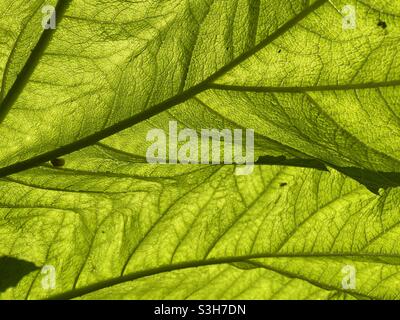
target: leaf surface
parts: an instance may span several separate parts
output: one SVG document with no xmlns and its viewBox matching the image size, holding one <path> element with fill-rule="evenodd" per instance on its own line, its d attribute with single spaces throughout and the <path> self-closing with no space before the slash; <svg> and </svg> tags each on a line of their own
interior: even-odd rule
<svg viewBox="0 0 400 320">
<path fill-rule="evenodd" d="M 46 291 L 41 287 L 42 277 L 39 271 L 24 278 L 17 288 L 6 291 L 3 298 L 209 298 L 318 298 L 322 299 L 367 298 L 377 299 L 397 297 L 398 257 L 398 189 L 387 190 L 381 195 L 375 195 L 353 180 L 333 170 L 329 172 L 292 167 L 258 166 L 252 176 L 234 176 L 234 166 L 171 166 L 136 164 L 106 156 L 102 147 L 93 147 L 69 156 L 63 168 L 40 167 L 3 179 L 1 187 L 1 238 L 3 244 L 0 254 L 12 256 L 31 261 L 38 265 L 53 265 L 57 271 L 55 290 Z M 351 264 L 357 271 L 357 290 L 342 289 L 342 268 Z"/>
<path fill-rule="evenodd" d="M 28 1 L 3 1 L 0 5 L 0 177 L 0 255 L 35 265 L 55 267 L 55 288 L 44 288 L 41 270 L 19 274 L 14 284 L 1 287 L 0 297 L 4 299 L 312 299 L 398 299 L 399 274 L 399 200 L 400 65 L 399 61 L 400 3 L 381 0 L 290 1 L 266 0 L 183 0 L 156 1 L 82 0 L 49 2 L 57 8 L 57 30 L 42 30 L 42 0 Z M 146 165 L 147 135 L 152 128 L 167 131 L 170 121 L 176 121 L 180 129 L 255 129 L 255 154 L 258 163 L 252 176 L 234 176 L 236 165 Z M 357 14 L 357 29 L 343 29 L 342 6 L 354 4 Z M 348 267 L 356 270 L 356 288 L 347 290 L 343 283 Z M 62 155 L 66 164 L 56 168 L 47 163 Z"/>
<path fill-rule="evenodd" d="M 183 121 L 189 116 L 183 103 L 196 104 L 199 100 L 221 118 L 251 128 L 267 140 L 262 150 L 262 154 L 273 155 L 279 145 L 280 154 L 315 158 L 337 167 L 353 167 L 382 172 L 398 172 L 399 156 L 397 148 L 399 127 L 398 115 L 399 85 L 398 43 L 399 37 L 398 3 L 387 4 L 383 1 L 353 1 L 357 11 L 357 29 L 342 30 L 342 16 L 337 12 L 346 2 L 313 1 L 306 7 L 303 1 L 292 0 L 284 3 L 261 1 L 234 1 L 229 4 L 219 1 L 171 1 L 159 3 L 145 1 L 134 4 L 114 1 L 112 6 L 96 7 L 90 2 L 59 3 L 67 9 L 32 73 L 13 84 L 18 90 L 11 90 L 13 105 L 1 105 L 4 120 L 0 128 L 3 151 L 0 160 L 3 175 L 22 170 L 86 146 L 173 107 L 180 110 L 178 119 Z M 389 27 L 382 29 L 376 22 L 384 19 Z M 201 109 L 193 105 L 191 113 L 201 114 Z"/>
</svg>

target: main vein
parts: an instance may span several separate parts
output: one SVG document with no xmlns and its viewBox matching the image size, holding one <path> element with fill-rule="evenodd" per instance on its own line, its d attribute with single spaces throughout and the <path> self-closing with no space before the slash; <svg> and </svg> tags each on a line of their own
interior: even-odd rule
<svg viewBox="0 0 400 320">
<path fill-rule="evenodd" d="M 214 81 L 225 74 L 232 69 L 264 48 L 289 30 L 309 15 L 327 2 L 329 0 L 318 0 L 292 19 L 287 22 L 273 33 L 251 49 L 221 68 L 202 82 L 183 92 L 175 96 L 140 113 L 86 137 L 53 150 L 0 169 L 0 177 L 2 177 L 32 168 L 50 160 L 83 148 L 91 145 L 97 142 L 154 116 L 174 106 L 186 101 L 209 88 Z M 31 56 L 28 60 L 32 65 L 26 64 L 21 74 L 7 96 L 0 109 L 0 122 L 7 112 L 22 91 L 29 79 L 42 54 L 47 46 L 51 38 L 51 33 L 44 33 Z M 65 12 L 71 0 L 60 1 L 58 4 L 61 13 Z"/>
</svg>

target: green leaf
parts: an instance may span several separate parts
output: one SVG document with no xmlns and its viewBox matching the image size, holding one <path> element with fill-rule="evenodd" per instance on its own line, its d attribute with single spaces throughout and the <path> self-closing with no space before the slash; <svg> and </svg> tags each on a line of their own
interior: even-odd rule
<svg viewBox="0 0 400 320">
<path fill-rule="evenodd" d="M 168 0 L 129 2 L 120 0 L 50 1 L 57 9 L 57 30 L 42 30 L 42 0 L 3 2 L 0 6 L 0 137 L 0 255 L 49 269 L 12 273 L 0 291 L 1 299 L 398 299 L 399 271 L 399 224 L 400 66 L 398 57 L 400 3 L 381 0 L 292 0 L 288 1 L 268 0 Z M 256 168 L 251 176 L 235 176 L 236 165 L 146 165 L 147 133 L 155 127 L 168 132 L 169 121 L 176 121 L 180 129 L 255 129 Z M 354 30 L 343 28 L 343 6 L 354 5 L 358 24 Z M 346 287 L 348 271 L 354 270 L 354 287 Z"/>
<path fill-rule="evenodd" d="M 177 1 L 161 2 L 145 1 L 133 4 L 115 1 L 115 6 L 95 7 L 89 2 L 84 6 L 79 2 L 59 2 L 67 8 L 57 29 L 39 59 L 32 75 L 22 74 L 9 92 L 14 105 L 8 105 L 7 96 L 0 109 L 5 118 L 0 128 L 3 151 L 0 158 L 2 176 L 21 170 L 88 145 L 172 107 L 182 122 L 188 117 L 186 104 L 202 104 L 221 119 L 253 129 L 265 139 L 262 155 L 290 155 L 294 157 L 315 158 L 336 167 L 352 167 L 381 172 L 398 172 L 399 154 L 395 147 L 399 142 L 398 102 L 400 81 L 397 60 L 399 32 L 397 14 L 400 10 L 399 3 L 388 4 L 381 1 L 351 1 L 357 9 L 357 29 L 342 30 L 342 16 L 336 11 L 349 1 L 331 2 L 320 0 L 304 7 L 304 1 L 276 2 L 257 1 L 224 3 L 220 1 L 186 2 Z M 201 108 L 193 107 L 192 113 L 199 119 Z M 384 30 L 377 24 L 384 19 L 389 27 Z"/>
<path fill-rule="evenodd" d="M 80 2 L 63 1 L 59 3 L 68 9 L 60 18 L 57 30 L 45 48 L 40 59 L 35 59 L 36 64 L 32 75 L 28 72 L 22 74 L 8 93 L 0 107 L 3 123 L 0 129 L 4 151 L 1 155 L 0 163 L 4 168 L 3 175 L 51 159 L 54 155 L 70 152 L 148 118 L 153 115 L 182 102 L 207 89 L 210 83 L 263 48 L 312 13 L 327 1 L 317 1 L 309 7 L 304 7 L 304 1 L 294 1 L 283 6 L 277 2 L 274 10 L 266 10 L 267 2 L 253 1 L 243 4 L 232 3 L 226 6 L 225 2 L 191 2 L 171 1 L 160 4 L 152 1 L 145 1 L 133 4 L 115 0 L 115 6 L 95 7 L 87 3 L 84 8 Z M 220 18 L 218 26 L 214 23 L 216 17 Z M 212 45 L 214 49 L 210 51 L 204 50 Z M 63 134 L 51 134 L 55 130 Z M 31 121 L 25 120 L 29 113 Z"/>
<path fill-rule="evenodd" d="M 0 186 L 2 247 L 0 253 L 31 261 L 38 265 L 54 266 L 56 273 L 56 288 L 45 291 L 42 286 L 43 275 L 38 271 L 24 278 L 17 288 L 6 291 L 1 297 L 14 299 L 63 298 L 119 298 L 130 299 L 169 298 L 312 299 L 396 298 L 398 293 L 396 282 L 398 277 L 399 189 L 391 189 L 380 195 L 375 195 L 354 181 L 333 170 L 329 172 L 291 167 L 257 166 L 252 176 L 234 176 L 234 166 L 160 165 L 133 164 L 105 153 L 109 149 L 98 146 L 68 156 L 63 168 L 41 167 L 3 179 Z M 357 285 L 355 290 L 346 290 L 342 288 L 343 268 L 348 265 L 354 266 L 357 271 Z"/>
</svg>

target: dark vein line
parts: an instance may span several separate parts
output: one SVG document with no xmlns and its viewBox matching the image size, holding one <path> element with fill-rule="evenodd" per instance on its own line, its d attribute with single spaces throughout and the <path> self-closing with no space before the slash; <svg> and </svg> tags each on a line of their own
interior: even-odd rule
<svg viewBox="0 0 400 320">
<path fill-rule="evenodd" d="M 8 113 L 12 106 L 18 98 L 25 87 L 39 62 L 43 54 L 51 40 L 56 30 L 48 29 L 50 30 L 44 30 L 39 40 L 36 45 L 33 49 L 29 57 L 26 62 L 21 71 L 17 76 L 15 81 L 0 105 L 0 124 L 3 122 Z M 64 14 L 69 5 L 72 0 L 59 0 L 56 6 L 57 19 L 58 23 L 62 20 Z"/>
<path fill-rule="evenodd" d="M 108 191 L 82 190 L 76 190 L 63 188 L 53 187 L 46 186 L 46 187 L 42 186 L 38 184 L 31 183 L 13 178 L 8 177 L 6 178 L 0 179 L 0 181 L 7 181 L 23 186 L 30 188 L 46 191 L 53 191 L 65 193 L 79 194 L 83 194 L 106 195 L 114 195 L 123 194 L 125 195 L 131 193 L 148 192 L 148 190 L 141 190 L 125 191 L 127 190 L 119 191 Z M 75 185 L 70 185 L 72 186 L 68 186 L 68 187 L 72 187 Z"/>
<path fill-rule="evenodd" d="M 147 163 L 147 157 L 118 149 L 101 142 L 99 142 L 92 146 L 97 147 L 101 152 L 106 154 L 114 159 L 117 158 L 117 160 L 122 159 L 126 162 L 133 162 L 131 160 L 132 158 L 143 161 L 139 163 Z M 134 163 L 138 163 L 136 160 Z"/>
<path fill-rule="evenodd" d="M 42 166 L 44 168 L 52 170 L 52 173 L 56 174 L 76 176 L 92 176 L 96 178 L 101 177 L 115 178 L 124 179 L 136 179 L 151 182 L 160 183 L 160 179 L 163 182 L 167 180 L 157 177 L 149 177 L 126 173 L 120 173 L 109 171 L 111 172 L 101 171 L 92 171 L 70 168 L 59 168 L 55 169 L 48 166 Z M 175 181 L 175 178 L 167 178 L 171 181 Z"/>
<path fill-rule="evenodd" d="M 384 82 L 351 84 L 339 85 L 313 86 L 295 87 L 278 87 L 256 86 L 245 86 L 233 85 L 213 84 L 209 84 L 209 89 L 212 89 L 228 91 L 249 92 L 272 93 L 303 93 L 308 92 L 331 91 L 338 91 L 370 89 L 389 87 L 393 87 L 400 86 L 400 80 L 394 80 L 392 81 Z"/>
<path fill-rule="evenodd" d="M 273 258 L 349 258 L 356 257 L 373 258 L 388 257 L 388 255 L 368 254 L 369 253 L 361 254 L 350 253 L 336 254 L 317 254 L 307 253 L 305 254 L 256 254 L 244 256 L 240 256 L 193 261 L 190 261 L 164 266 L 149 269 L 135 272 L 122 276 L 115 277 L 76 289 L 48 297 L 47 300 L 66 300 L 78 298 L 90 293 L 94 292 L 127 282 L 164 273 L 186 269 L 208 266 L 242 262 L 248 262 L 252 259 Z M 397 254 L 395 257 L 400 258 Z M 373 262 L 379 262 L 375 261 L 370 261 Z"/>
<path fill-rule="evenodd" d="M 361 298 L 370 300 L 371 299 L 380 299 L 377 297 L 369 296 L 360 292 L 351 291 L 343 289 L 339 287 L 328 285 L 306 277 L 299 274 L 296 274 L 292 272 L 279 269 L 273 267 L 269 265 L 264 265 L 261 263 L 251 262 L 254 266 L 260 268 L 277 273 L 286 277 L 290 279 L 295 279 L 303 281 L 321 289 L 328 291 L 334 291 L 343 293 L 348 294 L 356 298 Z"/>
<path fill-rule="evenodd" d="M 248 36 L 246 48 L 250 49 L 256 45 L 257 32 L 258 28 L 260 11 L 260 0 L 248 0 L 249 13 L 248 22 Z"/>
<path fill-rule="evenodd" d="M 24 25 L 23 24 L 22 30 L 18 35 L 11 50 L 4 68 L 3 77 L 1 85 L 0 96 L 0 103 L 2 102 L 5 91 L 6 84 L 8 77 L 8 73 L 17 48 L 21 39 L 25 33 L 26 29 L 28 25 L 32 20 L 35 15 L 39 9 L 43 4 L 42 0 L 39 4 L 39 5 L 29 17 Z"/>
</svg>

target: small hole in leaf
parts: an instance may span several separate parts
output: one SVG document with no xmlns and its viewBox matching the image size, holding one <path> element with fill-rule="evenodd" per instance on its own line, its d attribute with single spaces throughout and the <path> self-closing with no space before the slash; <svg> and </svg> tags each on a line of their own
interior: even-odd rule
<svg viewBox="0 0 400 320">
<path fill-rule="evenodd" d="M 280 187 L 284 187 L 288 185 L 287 184 L 286 182 L 282 182 L 281 184 L 280 182 Z"/>
<path fill-rule="evenodd" d="M 61 167 L 65 165 L 65 160 L 61 158 L 57 158 L 55 159 L 54 159 L 50 161 L 53 166 L 56 167 Z"/>
<path fill-rule="evenodd" d="M 386 29 L 387 27 L 387 23 L 385 21 L 379 20 L 378 24 L 377 25 L 383 29 Z"/>
</svg>

